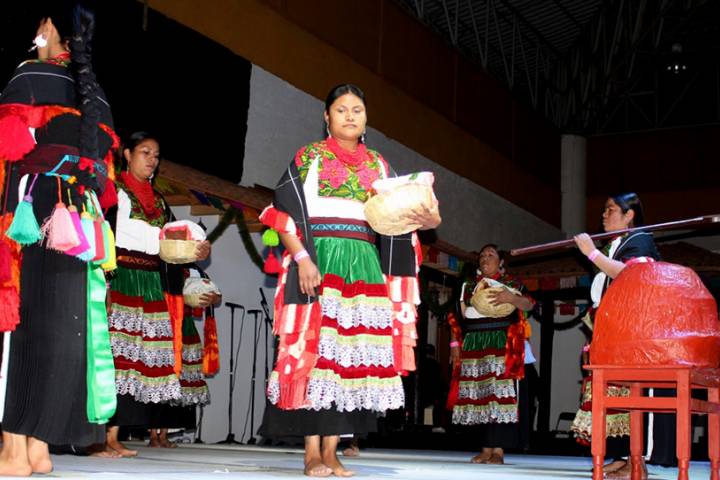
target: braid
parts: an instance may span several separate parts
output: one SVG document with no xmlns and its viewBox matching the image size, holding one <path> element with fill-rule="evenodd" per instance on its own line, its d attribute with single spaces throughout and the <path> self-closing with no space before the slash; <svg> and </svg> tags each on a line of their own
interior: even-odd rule
<svg viewBox="0 0 720 480">
<path fill-rule="evenodd" d="M 95 18 L 93 13 L 80 5 L 76 5 L 73 18 L 73 34 L 70 41 L 71 59 L 75 78 L 78 104 L 82 115 L 81 120 L 79 150 L 80 156 L 97 160 L 99 156 L 98 137 L 98 125 L 101 114 L 101 105 L 98 97 L 100 88 L 97 82 L 92 66 L 92 52 L 91 43 L 95 28 Z"/>
</svg>

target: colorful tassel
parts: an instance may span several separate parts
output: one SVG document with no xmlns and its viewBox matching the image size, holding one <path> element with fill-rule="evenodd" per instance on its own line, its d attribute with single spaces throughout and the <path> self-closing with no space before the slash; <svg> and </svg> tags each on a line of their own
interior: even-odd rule
<svg viewBox="0 0 720 480">
<path fill-rule="evenodd" d="M 7 236 L 23 246 L 37 243 L 41 238 L 41 232 L 40 227 L 35 217 L 32 202 L 33 200 L 31 195 L 25 195 L 22 201 L 18 203 L 14 215 L 13 221 L 6 233 Z"/>
<path fill-rule="evenodd" d="M 69 205 L 68 210 L 71 217 L 74 229 L 80 242 L 78 246 L 67 250 L 65 253 L 76 257 L 83 253 L 87 252 L 90 248 L 90 245 L 83 229 L 80 215 L 74 205 Z"/>
<path fill-rule="evenodd" d="M 41 230 L 46 242 L 46 247 L 63 253 L 80 245 L 80 241 L 76 231 L 70 214 L 66 206 L 62 201 L 62 194 L 61 181 L 60 177 L 56 177 L 58 186 L 58 200 L 50 217 L 44 223 Z"/>
<path fill-rule="evenodd" d="M 205 320 L 204 327 L 204 332 L 203 363 L 202 370 L 204 375 L 209 377 L 217 374 L 220 368 L 219 361 L 219 349 L 218 342 L 216 321 L 213 315 L 208 315 Z"/>
<path fill-rule="evenodd" d="M 89 246 L 88 250 L 77 255 L 79 259 L 85 262 L 91 262 L 96 255 L 96 246 L 94 224 L 92 217 L 87 211 L 83 211 L 80 217 L 81 225 L 84 234 Z"/>
<path fill-rule="evenodd" d="M 5 239 L 0 239 L 0 285 L 12 279 L 12 252 L 10 248 L 4 240 Z"/>
<path fill-rule="evenodd" d="M 108 221 L 103 221 L 103 230 L 105 242 L 105 248 L 107 253 L 105 262 L 100 265 L 102 269 L 107 272 L 115 270 L 117 267 L 116 260 L 116 256 L 115 241 L 113 232 Z"/>
<path fill-rule="evenodd" d="M 278 232 L 274 228 L 269 228 L 265 230 L 262 236 L 262 240 L 263 244 L 269 247 L 274 247 L 278 246 L 280 241 Z"/>
<path fill-rule="evenodd" d="M 55 205 L 53 213 L 42 226 L 42 230 L 43 236 L 46 240 L 46 247 L 63 253 L 73 248 L 78 247 L 81 243 L 74 226 L 72 218 L 67 208 L 64 203 L 60 202 Z"/>
<path fill-rule="evenodd" d="M 105 244 L 103 232 L 103 220 L 96 219 L 93 221 L 93 225 L 95 240 L 95 255 L 91 261 L 95 264 L 101 264 L 106 261 L 106 257 Z"/>
<path fill-rule="evenodd" d="M 10 286 L 6 287 L 0 287 L 0 332 L 14 331 L 20 321 L 19 314 L 19 293 L 17 288 Z"/>
<path fill-rule="evenodd" d="M 267 274 L 279 274 L 281 270 L 281 266 L 277 258 L 274 254 L 273 249 L 271 248 L 266 259 L 264 263 L 263 270 Z"/>
<path fill-rule="evenodd" d="M 5 159 L 11 161 L 16 161 L 21 159 L 35 147 L 35 142 L 26 122 L 18 116 L 13 114 L 0 117 L 0 156 Z"/>
</svg>

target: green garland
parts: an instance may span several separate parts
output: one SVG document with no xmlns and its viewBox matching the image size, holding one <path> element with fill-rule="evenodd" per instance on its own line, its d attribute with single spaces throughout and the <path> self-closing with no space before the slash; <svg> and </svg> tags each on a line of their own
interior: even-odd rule
<svg viewBox="0 0 720 480">
<path fill-rule="evenodd" d="M 262 271 L 264 263 L 262 256 L 258 251 L 252 239 L 245 220 L 242 210 L 233 207 L 229 207 L 220 219 L 218 225 L 207 235 L 207 239 L 210 243 L 214 243 L 227 229 L 234 220 L 237 224 L 238 232 L 245 248 L 253 263 Z"/>
</svg>

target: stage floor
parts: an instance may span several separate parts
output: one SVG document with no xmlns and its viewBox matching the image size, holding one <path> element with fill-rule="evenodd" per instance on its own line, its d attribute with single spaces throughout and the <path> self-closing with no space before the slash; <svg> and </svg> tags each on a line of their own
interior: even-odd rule
<svg viewBox="0 0 720 480">
<path fill-rule="evenodd" d="M 182 445 L 176 449 L 164 449 L 148 448 L 129 441 L 128 446 L 139 449 L 139 456 L 131 459 L 106 459 L 68 455 L 53 455 L 55 469 L 50 477 L 94 479 L 191 479 L 196 480 L 241 478 L 245 480 L 276 478 L 304 478 L 302 470 L 302 450 L 265 447 L 202 445 Z M 363 450 L 360 457 L 342 461 L 355 472 L 357 478 L 378 479 L 456 480 L 575 479 L 590 479 L 590 458 L 519 455 L 506 455 L 507 464 L 500 466 L 469 464 L 470 453 L 402 450 L 372 450 Z M 693 462 L 689 475 L 693 479 L 709 479 L 709 464 L 705 462 Z M 677 470 L 650 466 L 650 479 L 676 479 Z"/>
</svg>

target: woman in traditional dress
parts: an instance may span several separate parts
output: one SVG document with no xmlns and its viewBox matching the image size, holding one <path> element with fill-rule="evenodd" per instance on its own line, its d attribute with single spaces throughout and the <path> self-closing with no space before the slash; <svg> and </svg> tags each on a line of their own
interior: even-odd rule
<svg viewBox="0 0 720 480">
<path fill-rule="evenodd" d="M 86 446 L 100 441 L 104 435 L 104 423 L 114 413 L 115 403 L 105 309 L 105 281 L 101 267 L 71 254 L 69 245 L 79 246 L 80 232 L 64 213 L 66 203 L 76 206 L 97 205 L 97 195 L 105 192 L 106 207 L 113 202 L 111 150 L 116 143 L 109 106 L 92 72 L 90 44 L 96 23 L 92 13 L 77 6 L 73 14 L 64 11 L 43 19 L 36 33 L 37 59 L 20 64 L 0 97 L 0 137 L 1 183 L 4 187 L 0 248 L 2 330 L 12 330 L 3 420 L 3 448 L 0 457 L 0 475 L 26 476 L 36 473 L 49 473 L 53 468 L 47 444 Z M 42 241 L 38 224 L 47 218 Z M 86 241 L 83 252 L 90 248 Z"/>
<path fill-rule="evenodd" d="M 619 234 L 610 241 L 600 250 L 596 248 L 592 239 L 585 233 L 574 236 L 575 241 L 578 247 L 588 258 L 598 270 L 591 285 L 591 299 L 593 303 L 587 317 L 587 324 L 591 326 L 594 317 L 594 313 L 611 281 L 627 266 L 637 262 L 659 260 L 659 254 L 650 233 L 639 231 L 631 233 Z M 630 464 L 622 457 L 629 454 L 629 440 L 630 426 L 628 413 L 609 411 L 606 416 L 607 455 L 615 459 L 604 467 L 607 478 L 629 478 L 631 471 Z M 607 198 L 602 216 L 603 231 L 610 232 L 623 230 L 644 225 L 644 217 L 642 205 L 638 196 L 632 192 Z M 591 383 L 588 376 L 583 384 L 583 403 L 572 425 L 572 429 L 581 443 L 590 444 L 592 420 L 591 415 Z M 619 387 L 608 387 L 618 395 L 629 394 Z M 643 464 L 644 476 L 647 477 L 647 471 Z"/>
<path fill-rule="evenodd" d="M 160 229 L 174 218 L 163 197 L 153 187 L 151 181 L 159 165 L 160 147 L 156 138 L 145 132 L 135 132 L 124 142 L 123 155 L 125 167 L 117 178 L 118 204 L 116 219 L 117 271 L 111 280 L 109 325 L 110 337 L 115 364 L 115 381 L 118 398 L 118 410 L 108 429 L 106 447 L 124 456 L 137 455 L 136 451 L 127 449 L 118 439 L 118 426 L 151 428 L 150 446 L 173 447 L 167 438 L 167 428 L 193 428 L 195 424 L 194 405 L 208 402 L 207 385 L 197 375 L 197 356 L 203 347 L 194 341 L 199 340 L 191 317 L 183 318 L 182 288 L 185 278 L 183 266 L 166 264 L 159 259 Z M 208 241 L 199 244 L 197 251 L 198 260 L 206 258 L 211 250 Z M 188 331 L 187 339 L 195 339 L 191 345 L 182 345 L 183 329 Z M 191 409 L 171 408 L 167 405 L 190 405 Z M 208 297 L 207 304 L 216 302 Z"/>
<path fill-rule="evenodd" d="M 273 203 L 260 215 L 263 223 L 279 231 L 281 240 L 286 249 L 275 299 L 275 332 L 280 338 L 277 361 L 267 390 L 269 402 L 260 431 L 264 437 L 303 436 L 305 440 L 305 474 L 309 476 L 351 476 L 336 457 L 339 434 L 366 434 L 376 429 L 376 414 L 403 406 L 404 394 L 399 373 L 414 369 L 413 357 L 415 305 L 418 301 L 416 274 L 420 246 L 414 233 L 379 239 L 380 252 L 375 245 L 376 235 L 366 222 L 363 208 L 374 180 L 392 175 L 388 165 L 379 153 L 366 147 L 363 141 L 367 119 L 364 94 L 357 86 L 346 84 L 332 88 L 325 102 L 326 139 L 301 148 L 277 185 Z M 436 203 L 432 206 L 419 207 L 408 217 L 423 228 L 434 228 L 441 222 Z"/>
<path fill-rule="evenodd" d="M 533 309 L 534 301 L 525 292 L 525 286 L 504 271 L 502 253 L 495 244 L 488 244 L 479 251 L 479 272 L 475 281 L 464 284 L 461 311 L 463 318 L 461 326 L 462 338 L 454 338 L 451 344 L 451 359 L 460 366 L 457 399 L 454 403 L 452 419 L 453 424 L 473 427 L 473 435 L 483 447 L 480 453 L 471 459 L 472 463 L 491 464 L 504 464 L 504 448 L 518 448 L 521 440 L 519 419 L 528 411 L 525 405 L 519 406 L 520 390 L 527 388 L 524 383 L 526 338 L 530 335 L 525 312 Z M 476 289 L 489 286 L 503 286 L 502 290 L 488 294 L 492 305 L 510 304 L 517 308 L 511 314 L 500 318 L 485 317 L 470 304 L 470 300 Z M 519 413 L 520 408 L 524 408 L 523 414 Z M 490 282 L 486 286 L 480 282 Z"/>
</svg>

